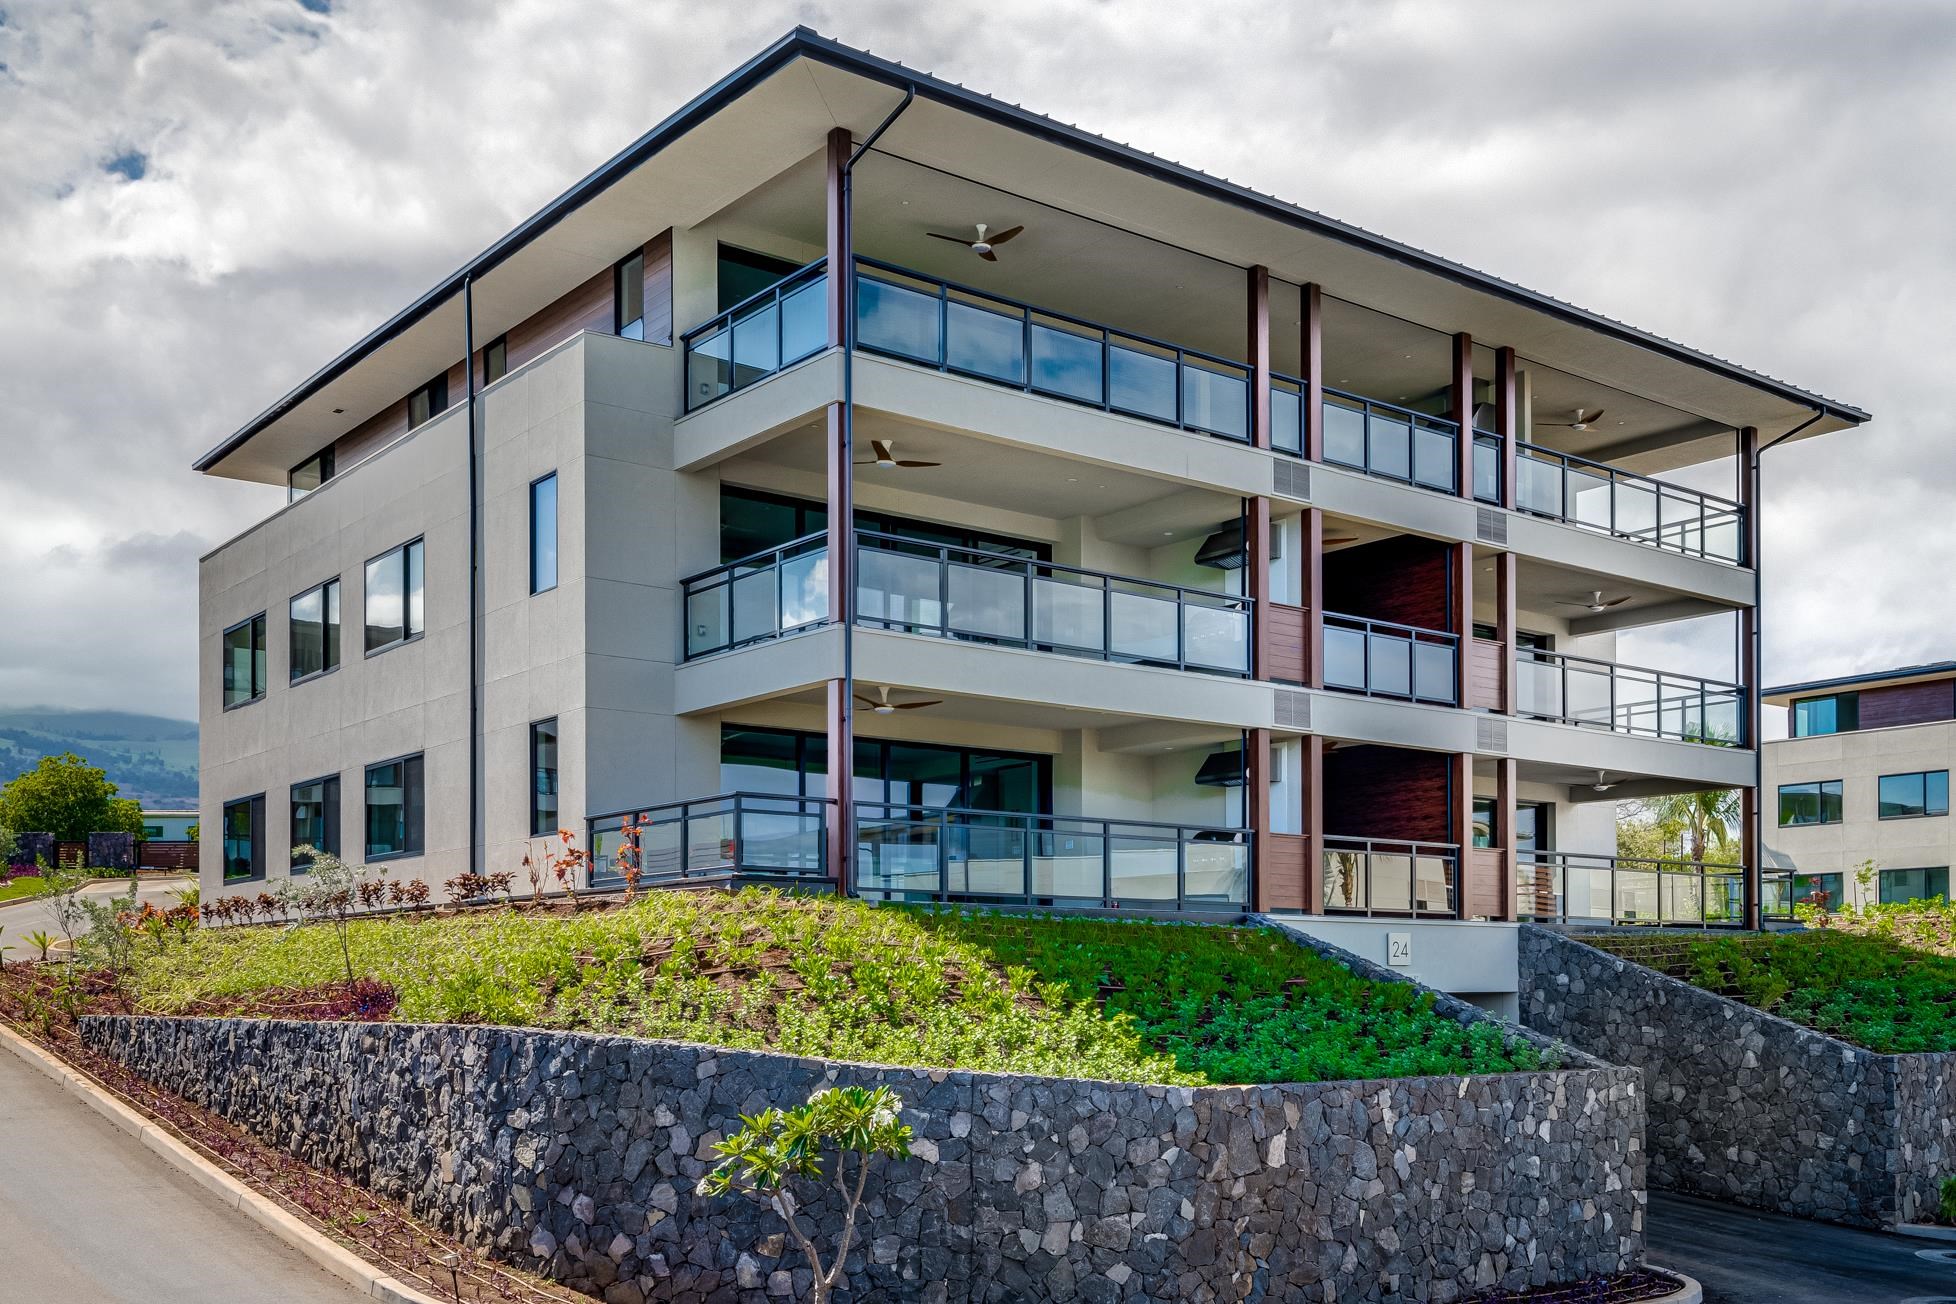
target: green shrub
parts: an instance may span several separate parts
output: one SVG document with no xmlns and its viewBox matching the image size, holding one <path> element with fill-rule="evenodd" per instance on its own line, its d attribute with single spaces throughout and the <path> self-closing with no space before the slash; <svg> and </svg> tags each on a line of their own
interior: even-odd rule
<svg viewBox="0 0 1956 1304">
<path fill-rule="evenodd" d="M 1947 1224 L 1956 1224 L 1956 1177 L 1945 1177 L 1939 1184 L 1939 1212 L 1941 1221 Z"/>
</svg>

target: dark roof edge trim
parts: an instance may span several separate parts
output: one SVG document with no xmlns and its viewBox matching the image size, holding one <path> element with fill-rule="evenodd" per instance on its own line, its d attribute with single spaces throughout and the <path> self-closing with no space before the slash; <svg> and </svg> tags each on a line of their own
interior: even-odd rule
<svg viewBox="0 0 1956 1304">
<path fill-rule="evenodd" d="M 1773 687 L 1762 690 L 1761 697 L 1798 696 L 1838 689 L 1879 684 L 1902 679 L 1931 678 L 1944 675 L 1956 677 L 1956 660 L 1931 663 Z"/>
<path fill-rule="evenodd" d="M 859 50 L 798 26 L 676 111 L 620 153 L 501 238 L 195 462 L 192 469 L 206 471 L 323 386 L 415 324 L 459 291 L 464 277 L 480 277 L 683 134 L 799 56 L 805 56 L 928 98 L 1174 185 L 1210 195 L 1289 224 L 1298 225 L 1543 314 L 1705 370 L 1855 425 L 1871 419 L 1869 414 L 1452 261 L 1133 148 Z"/>
</svg>

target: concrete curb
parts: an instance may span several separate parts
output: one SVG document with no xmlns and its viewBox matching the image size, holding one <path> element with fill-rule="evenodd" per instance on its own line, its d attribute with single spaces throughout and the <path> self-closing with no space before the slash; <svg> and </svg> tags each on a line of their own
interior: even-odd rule
<svg viewBox="0 0 1956 1304">
<path fill-rule="evenodd" d="M 1902 1223 L 1889 1228 L 1894 1234 L 1928 1240 L 1946 1242 L 1956 1242 L 1956 1227 L 1938 1224 Z"/>
<path fill-rule="evenodd" d="M 392 1304 L 444 1304 L 434 1298 L 390 1276 L 192 1150 L 168 1132 L 9 1027 L 0 1024 L 0 1044 L 62 1086 L 83 1103 L 210 1192 L 221 1204 L 240 1212 L 320 1266 L 369 1297 Z"/>
<path fill-rule="evenodd" d="M 1678 1279 L 1683 1284 L 1678 1290 L 1649 1301 L 1644 1304 L 1703 1304 L 1704 1296 L 1702 1286 L 1693 1278 L 1677 1270 L 1652 1263 L 1651 1268 Z"/>
</svg>

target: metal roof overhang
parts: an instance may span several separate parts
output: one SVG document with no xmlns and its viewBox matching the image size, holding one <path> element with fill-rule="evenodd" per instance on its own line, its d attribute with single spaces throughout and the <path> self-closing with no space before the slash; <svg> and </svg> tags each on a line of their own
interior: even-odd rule
<svg viewBox="0 0 1956 1304">
<path fill-rule="evenodd" d="M 473 277 L 477 340 L 491 339 L 593 276 L 660 229 L 691 227 L 820 147 L 832 125 L 865 134 L 914 86 L 918 97 L 878 148 L 1240 266 L 1262 263 L 1276 276 L 1424 324 L 1511 347 L 1529 358 L 1772 438 L 1819 414 L 1801 438 L 1859 425 L 1868 414 L 1510 283 L 797 29 L 725 78 L 430 290 L 195 462 L 196 471 L 281 484 L 291 466 L 453 363 L 461 355 L 463 282 Z"/>
</svg>

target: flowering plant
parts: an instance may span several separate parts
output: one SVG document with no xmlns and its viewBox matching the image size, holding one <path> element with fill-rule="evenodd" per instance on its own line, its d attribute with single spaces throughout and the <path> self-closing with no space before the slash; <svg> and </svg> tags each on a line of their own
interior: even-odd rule
<svg viewBox="0 0 1956 1304">
<path fill-rule="evenodd" d="M 827 1304 L 842 1278 L 871 1162 L 878 1154 L 897 1159 L 909 1157 L 912 1129 L 898 1120 L 898 1098 L 889 1087 L 851 1087 L 818 1089 L 804 1104 L 785 1110 L 772 1107 L 755 1116 L 742 1116 L 742 1128 L 715 1145 L 722 1159 L 700 1179 L 695 1193 L 702 1197 L 741 1194 L 760 1201 L 781 1217 L 813 1270 L 812 1302 Z M 832 1144 L 837 1153 L 830 1180 L 843 1201 L 843 1223 L 827 1266 L 799 1215 L 800 1205 L 789 1187 L 791 1178 L 820 1183 L 824 1176 L 823 1151 Z M 853 1176 L 847 1159 L 854 1154 Z"/>
</svg>

